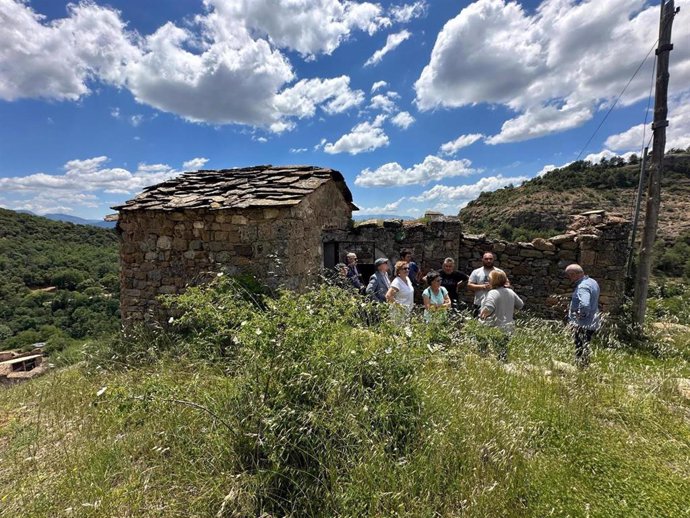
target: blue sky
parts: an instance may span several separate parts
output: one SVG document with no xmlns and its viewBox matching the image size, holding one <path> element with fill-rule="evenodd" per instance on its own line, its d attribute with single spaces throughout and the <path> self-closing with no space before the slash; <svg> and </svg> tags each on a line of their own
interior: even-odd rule
<svg viewBox="0 0 690 518">
<path fill-rule="evenodd" d="M 641 0 L 546 0 L 539 2 L 416 0 L 389 2 L 334 0 L 151 0 L 67 3 L 55 0 L 0 0 L 0 183 L 0 206 L 43 213 L 60 211 L 94 219 L 111 212 L 108 207 L 132 197 L 144 187 L 187 170 L 224 168 L 262 164 L 313 164 L 341 170 L 362 212 L 420 216 L 429 209 L 453 214 L 482 191 L 517 183 L 574 160 L 657 38 L 658 4 Z M 606 156 L 640 151 L 653 59 L 653 52 L 582 156 L 594 161 Z M 690 147 L 690 6 L 682 6 L 674 26 L 668 147 Z"/>
</svg>

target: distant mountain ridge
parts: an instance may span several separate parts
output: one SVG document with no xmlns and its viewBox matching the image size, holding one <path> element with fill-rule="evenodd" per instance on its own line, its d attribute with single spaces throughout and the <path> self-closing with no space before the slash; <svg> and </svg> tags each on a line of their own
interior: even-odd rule
<svg viewBox="0 0 690 518">
<path fill-rule="evenodd" d="M 639 176 L 640 165 L 638 157 L 634 156 L 627 162 L 619 157 L 603 161 L 599 164 L 578 161 L 530 180 L 517 187 L 510 186 L 496 191 L 483 193 L 458 213 L 466 232 L 483 233 L 508 240 L 519 240 L 530 239 L 537 235 L 552 235 L 563 232 L 570 222 L 570 216 L 590 210 L 601 209 L 631 218 Z M 690 151 L 672 151 L 666 155 L 662 180 L 662 198 L 658 236 L 668 242 L 673 242 L 681 235 L 690 233 Z"/>
<path fill-rule="evenodd" d="M 82 225 L 89 225 L 104 228 L 115 228 L 115 222 L 110 222 L 99 220 L 87 219 L 67 214 L 58 213 L 36 214 L 27 210 L 20 210 L 15 212 L 46 218 L 55 221 L 59 221 Z"/>
<path fill-rule="evenodd" d="M 415 218 L 409 216 L 405 216 L 389 214 L 365 214 L 361 215 L 357 214 L 353 214 L 352 218 L 356 221 L 363 221 L 377 219 L 381 219 L 385 220 L 392 219 L 411 220 Z"/>
</svg>

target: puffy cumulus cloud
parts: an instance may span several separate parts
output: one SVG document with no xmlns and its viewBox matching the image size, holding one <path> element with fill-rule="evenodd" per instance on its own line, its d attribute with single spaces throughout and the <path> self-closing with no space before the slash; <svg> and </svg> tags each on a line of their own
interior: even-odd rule
<svg viewBox="0 0 690 518">
<path fill-rule="evenodd" d="M 44 18 L 24 3 L 16 0 L 0 0 L 0 78 L 0 99 L 12 101 L 21 98 L 48 98 L 60 100 L 76 100 L 89 92 L 88 81 L 95 77 L 119 86 L 126 81 L 126 63 L 138 57 L 139 51 L 116 11 L 89 3 L 68 6 L 68 17 L 46 24 Z"/>
<path fill-rule="evenodd" d="M 414 123 L 415 119 L 409 112 L 405 111 L 401 111 L 391 118 L 391 123 L 398 127 L 402 129 L 406 129 Z"/>
<path fill-rule="evenodd" d="M 439 203 L 452 204 L 459 209 L 473 199 L 483 192 L 496 190 L 511 185 L 517 185 L 529 179 L 527 176 L 505 177 L 501 175 L 482 178 L 472 184 L 457 186 L 436 185 L 418 196 L 408 198 L 414 202 L 434 202 Z"/>
<path fill-rule="evenodd" d="M 202 157 L 197 157 L 184 162 L 183 163 L 183 169 L 190 170 L 197 170 L 203 168 L 204 166 L 210 159 Z"/>
<path fill-rule="evenodd" d="M 385 81 L 381 80 L 376 82 L 372 84 L 371 90 L 371 94 L 372 93 L 380 89 L 385 88 L 389 84 Z"/>
<path fill-rule="evenodd" d="M 515 2 L 503 0 L 477 0 L 444 26 L 437 38 L 429 61 L 415 84 L 418 105 L 423 111 L 441 106 L 450 108 L 481 103 L 502 104 L 516 112 L 516 116 L 504 123 L 499 133 L 486 139 L 491 144 L 519 141 L 573 128 L 589 120 L 598 109 L 608 107 L 623 88 L 657 38 L 658 24 L 658 7 L 641 0 L 585 0 L 581 2 L 562 0 L 544 0 L 533 13 L 527 13 Z M 677 94 L 688 89 L 690 82 L 690 47 L 676 47 L 671 62 L 671 90 Z M 620 103 L 624 107 L 646 96 L 651 66 L 650 59 L 630 85 Z M 690 36 L 690 24 L 675 23 L 673 39 L 680 41 Z"/>
<path fill-rule="evenodd" d="M 369 109 L 382 111 L 388 113 L 395 111 L 397 107 L 395 100 L 399 98 L 399 96 L 396 92 L 390 91 L 383 94 L 378 94 L 371 97 L 370 103 L 368 107 Z"/>
<path fill-rule="evenodd" d="M 296 125 L 289 117 L 309 117 L 322 102 L 327 113 L 337 113 L 363 102 L 363 93 L 349 89 L 347 77 L 303 80 L 291 85 L 295 78 L 292 65 L 282 50 L 291 49 L 307 56 L 331 52 L 355 30 L 373 32 L 390 23 L 378 4 L 345 0 L 258 0 L 250 2 L 239 0 L 204 0 L 205 11 L 180 27 L 169 21 L 147 36 L 128 31 L 118 11 L 85 1 L 68 7 L 67 17 L 48 22 L 21 0 L 0 0 L 0 100 L 39 97 L 64 100 L 76 100 L 89 93 L 89 83 L 98 81 L 129 89 L 137 101 L 180 116 L 190 121 L 223 124 L 236 123 L 264 127 L 276 132 L 286 131 Z M 138 124 L 141 119 L 131 119 L 129 123 Z"/>
<path fill-rule="evenodd" d="M 453 155 L 457 153 L 460 149 L 467 147 L 480 140 L 485 136 L 479 133 L 474 134 L 467 134 L 459 136 L 458 138 L 452 141 L 447 142 L 441 145 L 441 153 L 448 155 Z"/>
<path fill-rule="evenodd" d="M 471 167 L 471 163 L 468 159 L 454 160 L 446 160 L 429 154 L 422 163 L 416 164 L 409 168 L 405 168 L 396 162 L 387 163 L 374 170 L 365 169 L 355 178 L 355 184 L 361 187 L 380 187 L 414 185 L 419 184 L 423 185 L 446 178 L 470 176 L 481 171 Z"/>
<path fill-rule="evenodd" d="M 138 61 L 129 65 L 128 85 L 137 100 L 162 110 L 180 115 L 190 121 L 218 123 L 240 123 L 254 125 L 264 125 L 279 121 L 280 116 L 273 108 L 273 101 L 279 88 L 294 77 L 290 64 L 278 50 L 272 49 L 267 40 L 253 40 L 247 32 L 240 27 L 226 40 L 220 29 L 216 30 L 212 19 L 203 19 L 209 37 L 214 39 L 199 52 L 191 52 L 188 48 L 201 45 L 192 32 L 167 23 L 145 39 L 146 51 Z"/>
<path fill-rule="evenodd" d="M 30 210 L 41 213 L 58 211 L 71 212 L 77 207 L 98 207 L 103 195 L 130 195 L 147 186 L 164 181 L 178 174 L 177 170 L 166 164 L 152 164 L 140 163 L 135 170 L 131 171 L 125 168 L 108 166 L 109 159 L 105 155 L 92 158 L 70 160 L 63 166 L 64 172 L 59 174 L 38 173 L 21 176 L 0 178 L 0 191 L 8 196 L 4 203 L 9 208 Z M 183 163 L 186 168 L 188 164 L 203 165 L 207 159 L 203 158 L 196 158 Z"/>
<path fill-rule="evenodd" d="M 204 4 L 217 13 L 222 23 L 233 25 L 240 21 L 244 26 L 274 42 L 277 47 L 295 50 L 307 58 L 321 53 L 330 54 L 355 30 L 367 31 L 371 35 L 381 27 L 389 25 L 390 21 L 383 14 L 382 8 L 376 3 L 335 0 L 205 0 Z"/>
<path fill-rule="evenodd" d="M 636 154 L 633 152 L 629 152 L 621 154 L 612 151 L 607 149 L 605 149 L 597 153 L 593 153 L 589 154 L 582 159 L 596 165 L 605 159 L 608 160 L 615 157 L 620 157 L 628 161 L 631 155 Z M 564 165 L 560 167 L 564 167 L 569 164 Z"/>
<path fill-rule="evenodd" d="M 374 52 L 374 54 L 364 63 L 364 67 L 378 64 L 383 58 L 387 54 L 397 48 L 403 42 L 411 37 L 412 35 L 409 31 L 405 30 L 396 33 L 388 35 L 385 45 L 380 49 Z"/>
<path fill-rule="evenodd" d="M 666 149 L 675 148 L 685 149 L 690 147 L 690 93 L 672 100 L 669 104 L 669 125 L 667 128 L 667 136 Z M 651 124 L 645 129 L 643 123 L 630 128 L 623 132 L 609 136 L 605 142 L 605 146 L 609 149 L 617 151 L 621 151 L 634 150 L 639 151 L 643 146 L 642 141 L 644 132 L 646 136 L 645 140 L 649 140 L 652 135 Z"/>
<path fill-rule="evenodd" d="M 284 90 L 275 98 L 274 105 L 278 112 L 287 116 L 296 116 L 301 118 L 314 116 L 317 105 L 322 105 L 323 110 L 328 114 L 340 113 L 361 104 L 365 97 L 361 90 L 351 90 L 349 86 L 350 79 L 347 75 L 330 79 L 315 79 L 301 80 L 292 86 Z"/>
<path fill-rule="evenodd" d="M 541 106 L 530 108 L 518 117 L 505 121 L 502 125 L 500 133 L 486 138 L 485 142 L 492 145 L 511 142 L 518 142 L 527 140 L 577 127 L 590 119 L 593 112 L 593 106 L 565 106 L 561 107 L 551 106 Z"/>
<path fill-rule="evenodd" d="M 401 203 L 407 198 L 403 197 L 393 202 L 391 202 L 381 206 L 367 207 L 360 207 L 358 211 L 358 215 L 377 214 L 383 214 L 390 213 L 396 211 L 401 207 Z"/>
<path fill-rule="evenodd" d="M 554 170 L 558 168 L 559 167 L 553 164 L 548 164 L 543 167 L 536 175 L 537 177 L 541 177 L 548 173 L 549 172 Z"/>
<path fill-rule="evenodd" d="M 374 121 L 366 121 L 358 124 L 352 128 L 351 132 L 340 137 L 335 143 L 325 142 L 322 141 L 324 151 L 330 154 L 347 153 L 354 155 L 364 152 L 368 152 L 388 145 L 389 139 L 385 132 L 381 126 L 386 119 L 386 115 L 378 115 Z"/>
<path fill-rule="evenodd" d="M 426 1 L 415 1 L 414 3 L 408 4 L 392 6 L 389 10 L 389 15 L 392 20 L 399 23 L 407 23 L 416 18 L 422 17 L 426 14 L 428 7 Z"/>
<path fill-rule="evenodd" d="M 72 213 L 81 208 L 94 208 L 99 206 L 99 201 L 97 195 L 65 192 L 57 199 L 52 193 L 39 193 L 33 196 L 25 197 L 16 197 L 15 195 L 11 201 L 0 198 L 0 205 L 15 210 L 27 210 L 36 214 L 59 213 Z"/>
</svg>

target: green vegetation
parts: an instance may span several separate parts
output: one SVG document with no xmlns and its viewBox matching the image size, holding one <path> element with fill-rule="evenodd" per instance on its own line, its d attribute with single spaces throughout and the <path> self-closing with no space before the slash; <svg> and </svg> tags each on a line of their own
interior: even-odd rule
<svg viewBox="0 0 690 518">
<path fill-rule="evenodd" d="M 88 361 L 7 390 L 0 402 L 0 515 L 9 517 L 230 516 L 535 516 L 678 517 L 690 513 L 690 403 L 677 391 L 675 378 L 690 377 L 687 304 L 659 301 L 656 308 L 678 325 L 654 335 L 656 356 L 630 350 L 605 331 L 596 341 L 592 367 L 585 371 L 558 371 L 551 362 L 572 360 L 572 340 L 557 323 L 522 321 L 509 345 L 509 365 L 497 361 L 492 350 L 495 338 L 490 331 L 470 320 L 435 329 L 415 318 L 407 328 L 393 327 L 380 307 L 368 305 L 336 288 L 322 287 L 305 294 L 283 293 L 274 299 L 263 298 L 220 276 L 210 288 L 195 288 L 169 301 L 179 316 L 159 329 L 142 330 L 85 348 Z M 670 298 L 690 296 L 683 288 L 664 286 Z"/>
<path fill-rule="evenodd" d="M 117 237 L 111 230 L 51 221 L 43 218 L 0 209 L 0 349 L 21 348 L 40 341 L 48 341 L 55 352 L 71 344 L 73 340 L 110 333 L 117 329 L 119 320 L 118 298 L 119 286 L 117 255 Z"/>
<path fill-rule="evenodd" d="M 690 279 L 690 231 L 680 235 L 673 244 L 667 246 L 663 241 L 656 241 L 654 252 L 654 266 L 657 273 L 662 275 L 674 277 L 685 277 Z"/>
</svg>

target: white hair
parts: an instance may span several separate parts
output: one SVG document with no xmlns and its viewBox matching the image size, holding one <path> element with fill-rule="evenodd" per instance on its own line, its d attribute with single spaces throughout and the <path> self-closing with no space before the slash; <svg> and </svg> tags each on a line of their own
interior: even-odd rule
<svg viewBox="0 0 690 518">
<path fill-rule="evenodd" d="M 584 274 L 584 272 L 583 268 L 579 265 L 575 263 L 568 265 L 565 269 L 566 273 L 571 273 L 569 272 L 580 274 Z"/>
<path fill-rule="evenodd" d="M 454 258 L 448 257 L 442 262 L 445 264 L 455 264 Z"/>
</svg>

